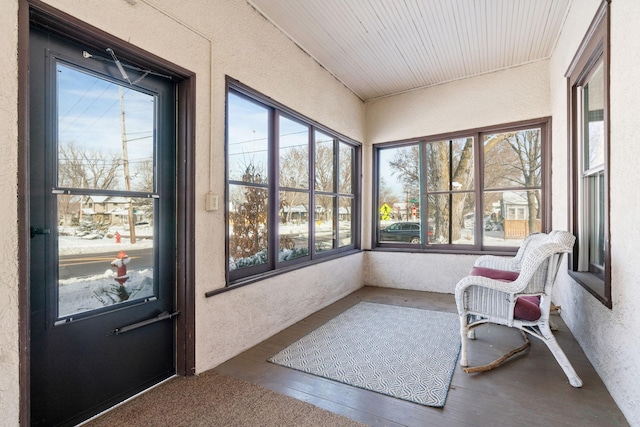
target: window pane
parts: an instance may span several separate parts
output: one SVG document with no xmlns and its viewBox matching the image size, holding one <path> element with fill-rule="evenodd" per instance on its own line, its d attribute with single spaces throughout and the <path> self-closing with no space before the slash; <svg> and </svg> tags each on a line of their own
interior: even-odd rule
<svg viewBox="0 0 640 427">
<path fill-rule="evenodd" d="M 428 196 L 429 206 L 429 223 L 433 228 L 432 243 L 447 244 L 450 242 L 451 200 L 450 194 L 432 194 Z"/>
<path fill-rule="evenodd" d="M 153 199 L 143 198 L 114 197 L 99 195 L 58 195 L 58 271 L 58 317 L 68 316 L 136 300 L 155 296 L 154 283 L 154 213 Z M 130 224 L 134 224 L 132 234 Z"/>
<path fill-rule="evenodd" d="M 154 164 L 155 96 L 113 83 L 58 63 L 57 71 L 58 187 L 83 188 L 154 192 Z"/>
<path fill-rule="evenodd" d="M 334 139 L 321 132 L 317 131 L 315 133 L 315 189 L 322 191 L 333 192 L 334 190 L 335 164 Z"/>
<path fill-rule="evenodd" d="M 474 185 L 473 181 L 474 177 L 473 158 L 473 138 L 460 138 L 444 141 L 427 143 L 425 149 L 425 154 L 427 165 L 427 191 L 455 191 L 473 189 Z"/>
<path fill-rule="evenodd" d="M 426 181 L 427 191 L 449 191 L 451 182 L 450 169 L 450 162 L 449 141 L 436 142 L 426 143 L 425 152 L 427 164 L 427 179 Z"/>
<path fill-rule="evenodd" d="M 583 95 L 584 105 L 583 111 L 585 116 L 583 119 L 584 126 L 585 162 L 585 170 L 595 168 L 604 164 L 604 77 L 602 61 L 589 81 L 584 87 Z"/>
<path fill-rule="evenodd" d="M 386 226 L 401 220 L 406 221 L 412 216 L 413 206 L 419 213 L 420 193 L 419 149 L 417 144 L 413 146 L 382 149 L 378 151 L 379 158 L 378 207 L 378 213 L 381 226 Z"/>
<path fill-rule="evenodd" d="M 420 221 L 404 221 L 392 222 L 385 226 L 380 230 L 379 241 L 385 243 L 405 243 L 418 244 L 422 242 Z"/>
<path fill-rule="evenodd" d="M 542 150 L 541 129 L 534 129 L 488 135 L 484 137 L 484 188 L 535 187 L 539 187 L 543 184 L 541 180 L 542 164 Z"/>
<path fill-rule="evenodd" d="M 591 176 L 587 178 L 589 201 L 589 222 L 588 226 L 589 240 L 589 263 L 600 268 L 604 268 L 604 176 L 604 172 L 601 172 L 596 175 Z"/>
<path fill-rule="evenodd" d="M 474 218 L 475 212 L 475 197 L 473 193 L 454 193 L 452 196 L 452 244 L 469 245 L 475 242 L 474 236 L 475 224 Z"/>
<path fill-rule="evenodd" d="M 532 190 L 530 191 L 518 191 L 488 192 L 484 194 L 483 243 L 488 246 L 519 246 L 527 235 L 541 231 L 541 222 L 540 218 L 541 210 L 541 190 Z"/>
<path fill-rule="evenodd" d="M 339 181 L 339 193 L 346 194 L 352 194 L 352 179 L 354 168 L 354 147 L 347 144 L 341 141 L 339 144 L 340 150 Z"/>
<path fill-rule="evenodd" d="M 452 160 L 452 177 L 451 190 L 470 190 L 474 188 L 474 173 L 473 138 L 465 138 L 455 139 L 451 141 Z"/>
<path fill-rule="evenodd" d="M 335 206 L 336 196 L 316 195 L 315 200 L 315 252 L 321 252 L 335 249 Z"/>
<path fill-rule="evenodd" d="M 227 124 L 228 142 L 227 146 L 228 152 L 228 179 L 232 181 L 257 182 L 268 182 L 268 154 L 269 112 L 266 108 L 248 100 L 230 91 L 228 98 L 228 111 Z"/>
<path fill-rule="evenodd" d="M 229 185 L 229 271 L 267 263 L 268 259 L 267 251 L 268 235 L 268 193 L 267 189 L 253 186 Z"/>
<path fill-rule="evenodd" d="M 280 206 L 279 217 L 280 221 L 279 228 L 279 261 L 285 261 L 309 255 L 309 217 L 308 213 L 309 201 L 309 194 L 305 192 L 280 191 Z"/>
<path fill-rule="evenodd" d="M 309 127 L 281 116 L 280 115 L 279 122 L 280 180 L 280 187 L 305 189 L 309 188 Z"/>
<path fill-rule="evenodd" d="M 354 244 L 353 227 L 352 217 L 353 209 L 353 198 L 343 197 L 339 197 L 339 210 L 338 214 L 339 234 L 339 247 L 349 246 Z"/>
</svg>

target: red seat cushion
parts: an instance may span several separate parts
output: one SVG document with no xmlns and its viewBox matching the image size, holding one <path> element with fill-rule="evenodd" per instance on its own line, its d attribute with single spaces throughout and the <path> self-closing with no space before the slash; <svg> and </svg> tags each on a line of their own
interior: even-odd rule
<svg viewBox="0 0 640 427">
<path fill-rule="evenodd" d="M 540 302 L 540 296 L 521 296 L 517 298 L 514 310 L 514 317 L 524 320 L 531 321 L 535 321 L 539 319 L 541 315 L 541 311 L 539 306 Z"/>
<path fill-rule="evenodd" d="M 540 306 L 539 308 L 540 296 L 522 296 L 517 298 L 514 310 L 514 317 L 520 319 L 530 321 L 535 321 L 539 319 L 541 315 Z M 519 272 L 500 270 L 482 267 L 473 267 L 469 275 L 486 277 L 506 282 L 510 282 L 515 280 L 519 277 Z"/>
<path fill-rule="evenodd" d="M 491 278 L 497 280 L 506 281 L 508 282 L 516 280 L 520 274 L 517 272 L 500 270 L 482 267 L 473 267 L 469 275 L 474 276 L 479 276 Z"/>
</svg>

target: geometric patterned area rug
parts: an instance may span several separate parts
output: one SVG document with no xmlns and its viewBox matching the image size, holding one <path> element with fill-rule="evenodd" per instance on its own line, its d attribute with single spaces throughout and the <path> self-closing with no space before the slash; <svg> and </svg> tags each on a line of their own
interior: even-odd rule
<svg viewBox="0 0 640 427">
<path fill-rule="evenodd" d="M 444 406 L 460 349 L 459 319 L 457 314 L 375 303 L 360 302 L 270 358 L 270 362 L 361 388 L 428 406 L 440 407 Z"/>
</svg>

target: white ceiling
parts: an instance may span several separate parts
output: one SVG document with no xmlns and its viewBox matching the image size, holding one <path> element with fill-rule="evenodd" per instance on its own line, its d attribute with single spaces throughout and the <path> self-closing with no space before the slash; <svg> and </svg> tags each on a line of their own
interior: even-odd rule
<svg viewBox="0 0 640 427">
<path fill-rule="evenodd" d="M 246 0 L 364 101 L 465 78 L 545 59 L 551 56 L 572 0 Z"/>
</svg>

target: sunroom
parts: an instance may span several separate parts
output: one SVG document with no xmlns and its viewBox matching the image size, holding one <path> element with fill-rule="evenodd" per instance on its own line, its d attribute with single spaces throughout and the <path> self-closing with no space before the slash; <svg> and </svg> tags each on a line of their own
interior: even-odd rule
<svg viewBox="0 0 640 427">
<path fill-rule="evenodd" d="M 512 256 L 529 233 L 568 229 L 578 240 L 560 267 L 553 296 L 561 344 L 586 383 L 574 390 L 545 349 L 534 342 L 531 353 L 482 376 L 494 395 L 508 390 L 525 396 L 528 383 L 536 389 L 535 396 L 570 396 L 559 417 L 580 411 L 585 422 L 639 425 L 640 413 L 635 284 L 639 278 L 636 175 L 632 161 L 640 152 L 633 136 L 640 94 L 633 70 L 640 60 L 635 44 L 640 6 L 633 0 L 455 1 L 378 1 L 194 0 L 183 4 L 162 0 L 74 1 L 62 0 L 12 0 L 1 17 L 5 76 L 0 86 L 6 165 L 3 183 L 2 231 L 10 254 L 0 262 L 7 275 L 0 298 L 6 329 L 2 335 L 0 409 L 8 425 L 76 423 L 127 397 L 168 378 L 218 371 L 269 386 L 264 360 L 251 366 L 247 360 L 281 350 L 303 328 L 316 327 L 360 300 L 455 312 L 454 289 L 481 255 Z M 147 250 L 151 265 L 150 286 L 111 303 L 114 287 L 102 294 L 92 288 L 87 299 L 67 310 L 62 274 L 93 256 L 113 270 L 117 284 L 125 258 L 131 287 Z M 85 200 L 111 197 L 124 199 L 117 244 L 107 223 L 102 238 L 119 251 L 77 254 L 82 261 L 67 260 L 64 232 L 79 226 Z M 105 134 L 95 114 L 104 101 L 104 117 L 114 116 L 113 138 L 103 144 L 118 147 L 113 170 L 122 175 L 118 185 L 103 185 L 87 167 L 92 152 L 87 144 L 84 172 L 67 175 L 63 148 L 101 141 Z M 465 415 L 439 418 L 420 412 L 391 424 L 419 425 L 422 421 L 470 424 L 483 405 L 468 413 L 453 398 L 451 406 Z M 138 384 L 119 384 L 123 369 L 148 363 L 150 350 L 167 354 Z M 312 392 L 284 390 L 277 381 L 306 381 L 284 375 L 269 387 L 307 401 L 322 400 Z M 99 385 L 84 388 L 98 370 L 111 394 L 98 403 L 84 396 L 103 391 Z M 360 415 L 375 412 L 376 403 L 351 411 L 353 420 L 374 424 L 384 419 Z M 139 104 L 154 133 L 137 133 Z M 46 419 L 64 401 L 69 415 L 55 422 Z M 122 366 L 112 363 L 132 345 L 140 346 Z M 349 390 L 310 382 L 306 385 L 350 396 Z M 100 337 L 95 343 L 74 347 L 83 336 Z M 72 388 L 70 397 L 41 398 Z M 349 417 L 351 402 L 334 411 Z M 511 335 L 496 332 L 496 347 Z M 156 338 L 141 335 L 162 326 Z M 137 159 L 139 143 L 148 151 Z M 87 129 L 67 137 L 84 123 Z"/>
</svg>

